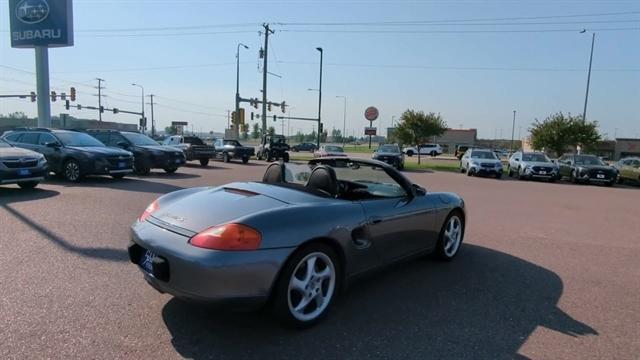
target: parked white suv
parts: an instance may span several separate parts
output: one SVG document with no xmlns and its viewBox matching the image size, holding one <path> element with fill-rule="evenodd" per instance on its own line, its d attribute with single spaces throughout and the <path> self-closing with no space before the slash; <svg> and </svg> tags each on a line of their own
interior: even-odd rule
<svg viewBox="0 0 640 360">
<path fill-rule="evenodd" d="M 443 151 L 442 147 L 438 144 L 419 144 L 420 155 L 428 155 L 433 156 L 442 155 Z M 418 154 L 418 150 L 414 147 L 406 147 L 402 150 L 406 155 L 410 157 Z"/>
</svg>

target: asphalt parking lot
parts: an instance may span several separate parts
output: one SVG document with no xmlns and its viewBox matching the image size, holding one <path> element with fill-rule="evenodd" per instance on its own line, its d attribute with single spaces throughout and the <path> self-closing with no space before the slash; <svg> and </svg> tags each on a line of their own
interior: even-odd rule
<svg viewBox="0 0 640 360">
<path fill-rule="evenodd" d="M 48 358 L 100 358 L 293 359 L 416 359 L 439 358 L 474 359 L 526 358 L 541 359 L 637 359 L 640 350 L 640 224 L 637 217 L 640 200 L 640 187 L 607 187 L 489 179 L 442 172 L 407 173 L 411 179 L 433 191 L 452 191 L 461 194 L 469 207 L 465 246 L 452 264 L 422 259 L 401 264 L 367 277 L 342 294 L 326 322 L 306 331 L 284 330 L 265 313 L 239 313 L 182 302 L 157 292 L 147 285 L 135 265 L 129 263 L 126 250 L 130 225 L 158 195 L 188 187 L 261 179 L 265 162 L 245 164 L 213 162 L 207 169 L 188 165 L 172 176 L 159 171 L 145 177 L 132 177 L 119 181 L 106 177 L 90 178 L 77 185 L 55 180 L 46 182 L 33 191 L 21 191 L 15 186 L 0 187 L 0 359 Z"/>
</svg>

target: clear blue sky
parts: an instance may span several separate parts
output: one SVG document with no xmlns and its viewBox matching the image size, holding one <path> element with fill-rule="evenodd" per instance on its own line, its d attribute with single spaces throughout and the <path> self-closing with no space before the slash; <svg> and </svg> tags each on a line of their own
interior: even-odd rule
<svg viewBox="0 0 640 360">
<path fill-rule="evenodd" d="M 306 89 L 318 87 L 318 46 L 324 47 L 323 116 L 325 126 L 342 128 L 343 102 L 335 95 L 347 95 L 347 130 L 361 133 L 366 123 L 362 114 L 367 106 L 374 105 L 380 109 L 379 127 L 386 127 L 407 108 L 440 113 L 451 127 L 478 128 L 480 137 L 491 138 L 502 129 L 504 139 L 510 137 L 512 110 L 517 110 L 517 125 L 525 131 L 532 121 L 558 111 L 582 113 L 591 36 L 579 33 L 578 29 L 635 28 L 622 31 L 597 30 L 588 117 L 601 122 L 601 132 L 622 137 L 640 137 L 640 13 L 610 16 L 546 18 L 556 16 L 640 11 L 639 1 L 286 1 L 257 1 L 75 0 L 74 5 L 75 47 L 50 49 L 51 89 L 66 92 L 73 82 L 78 91 L 78 104 L 96 105 L 94 77 L 106 78 L 105 105 L 134 110 L 140 108 L 139 89 L 129 85 L 134 82 L 144 85 L 147 93 L 157 94 L 156 120 L 160 129 L 174 120 L 190 121 L 198 129 L 222 131 L 227 125 L 226 110 L 233 108 L 235 88 L 235 52 L 238 41 L 247 44 L 251 50 L 241 50 L 241 94 L 246 97 L 260 96 L 261 80 L 257 55 L 263 41 L 258 33 L 263 22 L 272 23 L 276 33 L 270 37 L 269 69 L 283 78 L 269 77 L 269 99 L 291 103 L 293 116 L 315 116 L 317 112 L 317 93 Z M 34 50 L 10 48 L 8 28 L 8 1 L 0 0 L 0 94 L 35 91 Z M 373 26 L 335 25 L 296 26 L 277 23 L 373 23 L 441 20 L 473 20 L 464 22 L 405 26 L 377 25 Z M 0 100 L 0 114 L 19 110 L 35 116 L 35 105 L 27 100 Z M 135 116 L 105 114 L 103 119 L 135 123 Z M 297 121 L 291 123 L 291 132 L 311 129 L 311 123 Z M 96 118 L 96 112 L 70 110 L 73 116 Z M 65 112 L 61 102 L 52 103 L 52 114 Z M 482 19 L 543 17 L 538 19 L 486 20 Z M 538 32 L 493 32 L 506 30 L 534 30 Z M 144 32 L 125 29 L 153 28 Z M 224 24 L 249 24 L 231 28 Z M 547 29 L 568 31 L 540 32 Z"/>
</svg>

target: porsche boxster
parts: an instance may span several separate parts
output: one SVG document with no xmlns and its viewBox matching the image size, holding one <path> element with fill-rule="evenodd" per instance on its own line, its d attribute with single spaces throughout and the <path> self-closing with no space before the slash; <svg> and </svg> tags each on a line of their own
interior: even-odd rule
<svg viewBox="0 0 640 360">
<path fill-rule="evenodd" d="M 315 324 L 326 315 L 338 292 L 358 275 L 400 260 L 432 253 L 442 260 L 452 260 L 460 250 L 465 230 L 465 206 L 462 198 L 453 193 L 431 192 L 412 182 L 392 167 L 380 161 L 339 157 L 315 159 L 305 163 L 273 163 L 266 169 L 262 181 L 230 183 L 222 186 L 184 189 L 164 195 L 149 205 L 132 227 L 132 238 L 128 250 L 131 261 L 139 267 L 148 283 L 161 292 L 191 300 L 270 306 L 280 320 L 297 328 Z"/>
</svg>

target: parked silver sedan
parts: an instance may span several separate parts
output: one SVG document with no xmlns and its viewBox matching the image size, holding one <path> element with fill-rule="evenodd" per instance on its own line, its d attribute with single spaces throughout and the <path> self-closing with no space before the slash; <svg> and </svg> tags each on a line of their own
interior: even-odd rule
<svg viewBox="0 0 640 360">
<path fill-rule="evenodd" d="M 308 164 L 270 164 L 261 181 L 231 183 L 217 187 L 191 188 L 167 194 L 150 204 L 132 228 L 132 241 L 128 250 L 131 261 L 139 267 L 148 283 L 158 290 L 182 298 L 212 302 L 271 304 L 277 317 L 286 323 L 298 327 L 310 326 L 325 316 L 339 290 L 357 275 L 412 256 L 434 253 L 443 260 L 452 260 L 460 250 L 465 230 L 465 204 L 457 194 L 430 192 L 413 183 L 389 165 L 373 160 L 342 158 L 313 159 Z"/>
<path fill-rule="evenodd" d="M 514 153 L 509 159 L 508 170 L 509 177 L 516 176 L 520 179 L 544 179 L 552 182 L 559 179 L 559 167 L 549 159 L 544 153 L 536 152 L 523 152 L 519 151 Z"/>
</svg>

